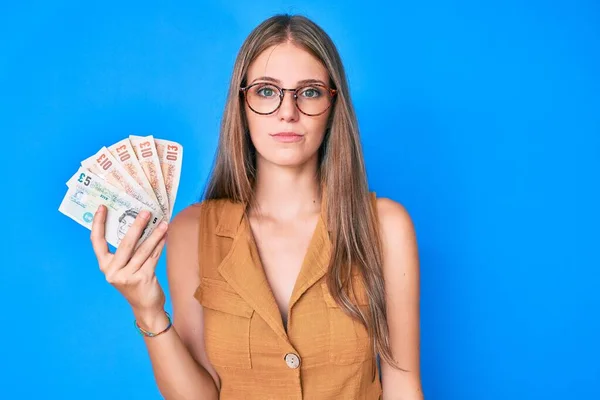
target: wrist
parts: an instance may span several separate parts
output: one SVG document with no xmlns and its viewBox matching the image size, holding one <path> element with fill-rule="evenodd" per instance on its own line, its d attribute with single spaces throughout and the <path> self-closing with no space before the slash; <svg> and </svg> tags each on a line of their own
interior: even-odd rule
<svg viewBox="0 0 600 400">
<path fill-rule="evenodd" d="M 163 308 L 157 308 L 159 309 L 143 310 L 134 310 L 134 317 L 137 324 L 141 328 L 147 331 L 152 332 L 159 332 L 166 328 L 169 324 L 169 319 Z"/>
</svg>

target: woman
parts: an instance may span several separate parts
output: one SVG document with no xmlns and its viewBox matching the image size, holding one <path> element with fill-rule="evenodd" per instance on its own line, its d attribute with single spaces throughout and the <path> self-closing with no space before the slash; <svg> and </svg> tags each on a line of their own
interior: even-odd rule
<svg viewBox="0 0 600 400">
<path fill-rule="evenodd" d="M 103 273 L 131 304 L 137 329 L 144 335 L 159 389 L 166 399 L 422 399 L 419 366 L 419 267 L 414 228 L 403 206 L 389 199 L 377 198 L 368 189 L 357 125 L 342 64 L 334 44 L 324 31 L 305 17 L 281 15 L 265 20 L 244 42 L 235 64 L 223 120 L 215 166 L 203 202 L 185 209 L 169 224 L 167 266 L 174 320 L 164 311 L 165 296 L 153 272 L 165 242 L 167 226 L 158 229 L 133 253 L 132 249 L 149 217 L 141 213 L 114 255 L 109 253 L 104 238 L 105 209 L 100 208 L 94 220 L 91 239 Z"/>
</svg>

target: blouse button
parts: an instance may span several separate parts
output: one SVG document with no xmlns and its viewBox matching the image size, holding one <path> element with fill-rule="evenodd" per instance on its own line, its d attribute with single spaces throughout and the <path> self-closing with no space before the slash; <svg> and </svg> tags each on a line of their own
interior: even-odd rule
<svg viewBox="0 0 600 400">
<path fill-rule="evenodd" d="M 300 365 L 300 357 L 297 355 L 293 353 L 287 353 L 284 358 L 287 365 L 290 369 L 295 369 L 299 367 Z"/>
</svg>

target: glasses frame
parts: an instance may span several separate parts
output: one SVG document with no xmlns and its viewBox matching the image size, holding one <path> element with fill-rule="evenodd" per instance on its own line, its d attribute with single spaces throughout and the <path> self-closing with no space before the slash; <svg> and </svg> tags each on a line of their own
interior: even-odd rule
<svg viewBox="0 0 600 400">
<path fill-rule="evenodd" d="M 282 104 L 286 92 L 293 92 L 294 102 L 297 109 L 303 114 L 309 116 L 318 116 L 323 114 L 333 106 L 334 99 L 338 91 L 335 89 L 330 88 L 322 84 L 317 83 L 313 84 L 304 85 L 294 89 L 284 88 L 270 82 L 257 82 L 250 85 L 240 88 L 240 93 L 243 93 L 245 101 L 249 108 L 255 113 L 261 115 L 270 115 L 278 111 Z M 253 87 L 261 84 L 276 87 L 279 91 L 279 103 L 273 111 L 266 113 L 259 112 L 252 108 L 248 100 L 247 91 Z M 330 103 L 328 107 L 320 113 L 314 114 L 310 114 L 303 111 L 298 105 L 298 94 L 299 90 L 316 86 L 325 89 L 330 97 Z"/>
</svg>

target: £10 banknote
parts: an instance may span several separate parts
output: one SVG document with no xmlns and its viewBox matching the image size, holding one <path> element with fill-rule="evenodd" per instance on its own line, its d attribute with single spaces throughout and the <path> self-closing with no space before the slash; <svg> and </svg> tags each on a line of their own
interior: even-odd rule
<svg viewBox="0 0 600 400">
<path fill-rule="evenodd" d="M 100 205 L 105 205 L 108 211 L 105 228 L 105 237 L 108 243 L 117 247 L 138 214 L 144 210 L 151 212 L 151 217 L 137 245 L 141 244 L 161 221 L 169 221 L 172 216 L 180 180 L 183 154 L 183 148 L 179 143 L 162 139 L 156 139 L 152 136 L 132 136 L 109 146 L 103 147 L 93 155 L 83 160 L 78 170 L 67 182 L 68 190 L 59 207 L 60 212 L 87 228 L 91 229 L 93 216 Z"/>
</svg>

